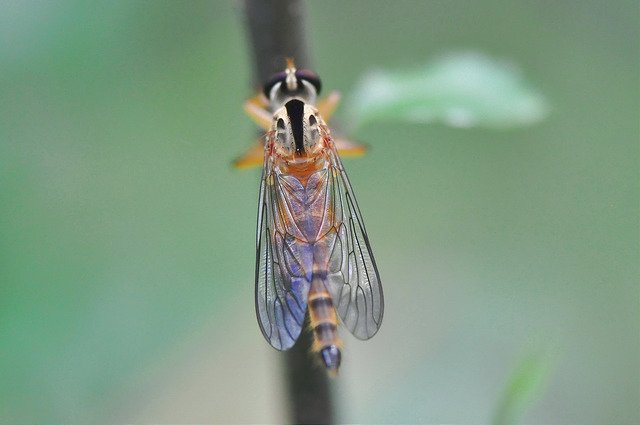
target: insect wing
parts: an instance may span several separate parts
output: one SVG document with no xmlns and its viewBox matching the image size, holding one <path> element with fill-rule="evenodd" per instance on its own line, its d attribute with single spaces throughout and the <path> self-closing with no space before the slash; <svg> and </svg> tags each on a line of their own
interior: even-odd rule
<svg viewBox="0 0 640 425">
<path fill-rule="evenodd" d="M 339 315 L 343 323 L 355 337 L 365 340 L 371 338 L 381 326 L 383 316 L 384 302 L 380 278 L 360 211 L 351 185 L 333 143 L 330 153 L 331 162 L 330 193 L 332 200 L 334 221 L 337 237 L 332 258 L 337 259 L 338 267 L 331 267 L 328 276 L 328 288 L 331 293 Z"/>
<path fill-rule="evenodd" d="M 283 225 L 283 213 L 288 207 L 283 190 L 277 177 L 273 172 L 270 159 L 267 155 L 263 171 L 259 200 L 257 234 L 256 269 L 256 312 L 259 324 L 264 336 L 273 347 L 279 350 L 286 350 L 292 346 L 298 338 L 303 326 L 307 305 L 307 297 L 310 285 L 308 280 L 291 271 L 292 248 L 288 245 L 292 238 L 288 237 Z"/>
</svg>

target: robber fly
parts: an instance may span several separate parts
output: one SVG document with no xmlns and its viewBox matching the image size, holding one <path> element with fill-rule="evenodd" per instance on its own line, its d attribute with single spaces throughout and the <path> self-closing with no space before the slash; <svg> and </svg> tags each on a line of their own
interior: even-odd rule
<svg viewBox="0 0 640 425">
<path fill-rule="evenodd" d="M 286 69 L 272 77 L 264 86 L 263 93 L 245 102 L 245 110 L 266 132 L 266 136 L 235 163 L 239 168 L 262 162 L 263 168 L 259 199 L 257 232 L 255 304 L 259 325 L 267 341 L 277 350 L 286 350 L 293 346 L 302 331 L 307 310 L 314 338 L 313 347 L 332 376 L 336 374 L 341 362 L 341 341 L 337 332 L 338 315 L 346 328 L 359 339 L 370 339 L 380 327 L 383 315 L 383 294 L 379 275 L 359 208 L 337 151 L 348 155 L 362 153 L 363 147 L 341 139 L 333 139 L 323 117 L 328 119 L 338 103 L 339 95 L 335 92 L 315 105 L 322 85 L 318 76 L 309 70 L 296 69 L 292 60 L 288 60 Z"/>
</svg>

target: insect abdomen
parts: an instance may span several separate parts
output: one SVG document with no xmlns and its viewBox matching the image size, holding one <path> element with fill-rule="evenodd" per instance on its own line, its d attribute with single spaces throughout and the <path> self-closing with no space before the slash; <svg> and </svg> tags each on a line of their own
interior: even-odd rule
<svg viewBox="0 0 640 425">
<path fill-rule="evenodd" d="M 308 301 L 310 324 L 314 336 L 313 351 L 318 352 L 325 366 L 331 373 L 335 374 L 340 366 L 341 356 L 340 348 L 342 344 L 338 336 L 337 329 L 337 318 L 335 309 L 331 295 L 327 291 L 325 286 L 319 278 L 314 278 L 309 292 Z"/>
</svg>

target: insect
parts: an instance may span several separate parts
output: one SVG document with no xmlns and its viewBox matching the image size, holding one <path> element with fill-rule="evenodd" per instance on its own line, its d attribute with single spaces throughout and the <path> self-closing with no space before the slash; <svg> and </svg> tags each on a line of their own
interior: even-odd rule
<svg viewBox="0 0 640 425">
<path fill-rule="evenodd" d="M 319 77 L 311 71 L 296 68 L 292 60 L 288 59 L 286 69 L 272 77 L 264 86 L 263 93 L 245 102 L 245 110 L 266 132 L 266 136 L 235 163 L 240 168 L 263 162 L 259 199 L 256 245 L 255 301 L 258 323 L 266 340 L 277 350 L 286 350 L 293 346 L 303 329 L 307 310 L 313 337 L 312 350 L 319 353 L 321 360 L 331 375 L 335 376 L 341 363 L 341 341 L 337 333 L 338 315 L 346 328 L 359 339 L 368 340 L 379 330 L 383 315 L 383 293 L 379 275 L 360 211 L 338 152 L 348 155 L 361 154 L 364 147 L 341 139 L 333 139 L 323 117 L 329 118 L 340 98 L 336 91 L 315 104 L 322 85 Z"/>
</svg>

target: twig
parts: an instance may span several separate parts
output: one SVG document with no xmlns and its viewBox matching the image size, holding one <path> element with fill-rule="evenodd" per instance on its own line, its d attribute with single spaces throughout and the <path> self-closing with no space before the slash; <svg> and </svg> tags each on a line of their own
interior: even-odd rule
<svg viewBox="0 0 640 425">
<path fill-rule="evenodd" d="M 305 7 L 302 0 L 245 0 L 244 5 L 246 24 L 248 28 L 254 62 L 254 83 L 261 84 L 275 72 L 282 71 L 285 57 L 292 57 L 300 68 L 311 67 L 305 29 Z"/>
<path fill-rule="evenodd" d="M 273 74 L 283 69 L 285 57 L 292 57 L 300 68 L 311 68 L 305 29 L 305 8 L 302 0 L 244 0 L 244 10 L 254 62 L 254 86 L 257 87 Z M 291 412 L 291 422 L 296 423 L 331 423 L 333 419 L 333 411 L 326 371 L 314 363 L 309 353 L 311 342 L 311 333 L 304 331 L 296 345 L 283 356 L 285 363 L 283 367 L 287 385 L 289 405 Z"/>
</svg>

